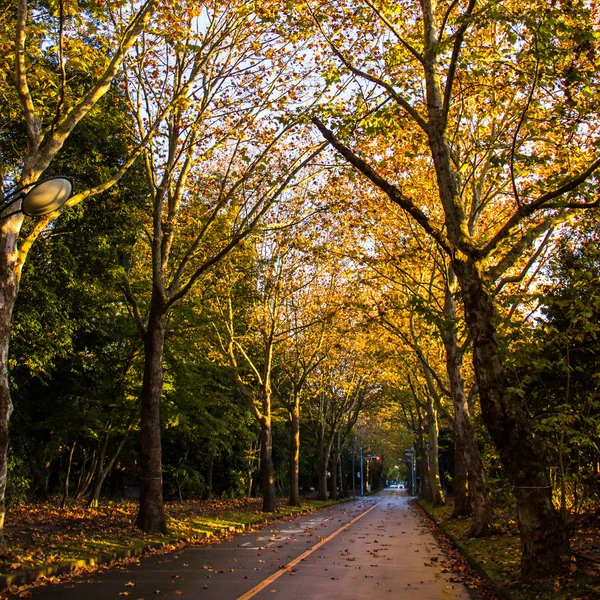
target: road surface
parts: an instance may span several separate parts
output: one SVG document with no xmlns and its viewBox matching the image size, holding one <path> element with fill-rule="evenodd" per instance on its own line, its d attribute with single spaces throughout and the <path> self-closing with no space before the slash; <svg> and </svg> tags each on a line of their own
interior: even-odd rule
<svg viewBox="0 0 600 600">
<path fill-rule="evenodd" d="M 127 598 L 134 600 L 150 600 L 164 598 L 191 598 L 205 600 L 284 600 L 354 600 L 358 599 L 379 600 L 395 598 L 426 600 L 468 600 L 470 596 L 466 588 L 450 573 L 444 573 L 439 559 L 441 552 L 433 536 L 411 511 L 405 491 L 387 490 L 376 496 L 361 499 L 281 524 L 271 525 L 259 531 L 240 534 L 220 543 L 187 548 L 170 554 L 149 556 L 136 564 L 119 567 L 64 583 L 30 589 L 33 600 L 99 600 Z"/>
</svg>

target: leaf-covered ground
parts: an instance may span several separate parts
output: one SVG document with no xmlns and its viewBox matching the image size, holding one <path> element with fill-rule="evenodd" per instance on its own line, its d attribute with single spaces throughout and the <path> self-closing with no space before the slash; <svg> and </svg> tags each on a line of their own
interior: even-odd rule
<svg viewBox="0 0 600 600">
<path fill-rule="evenodd" d="M 50 503 L 25 505 L 11 509 L 7 515 L 6 532 L 6 550 L 0 557 L 0 575 L 6 575 L 25 570 L 37 569 L 71 561 L 87 560 L 98 555 L 146 547 L 150 545 L 173 547 L 227 531 L 241 530 L 248 526 L 261 524 L 270 520 L 281 519 L 303 512 L 308 512 L 335 502 L 305 501 L 302 508 L 290 508 L 280 501 L 277 514 L 266 514 L 261 512 L 261 500 L 247 499 L 228 499 L 224 500 L 194 501 L 169 504 L 167 508 L 169 533 L 163 535 L 143 533 L 133 525 L 137 510 L 137 502 L 119 502 L 107 504 L 93 510 L 81 505 L 75 505 L 61 510 L 58 505 Z"/>
<path fill-rule="evenodd" d="M 495 583 L 501 587 L 515 600 L 583 600 L 600 599 L 600 526 L 596 520 L 580 520 L 572 539 L 572 548 L 576 556 L 576 560 L 568 577 L 554 577 L 528 585 L 522 584 L 519 580 L 519 568 L 521 553 L 516 521 L 509 513 L 496 512 L 496 528 L 499 534 L 477 539 L 466 537 L 472 521 L 468 518 L 450 519 L 453 507 L 449 505 L 439 508 L 434 508 L 426 502 L 419 502 L 425 510 L 487 574 Z"/>
</svg>

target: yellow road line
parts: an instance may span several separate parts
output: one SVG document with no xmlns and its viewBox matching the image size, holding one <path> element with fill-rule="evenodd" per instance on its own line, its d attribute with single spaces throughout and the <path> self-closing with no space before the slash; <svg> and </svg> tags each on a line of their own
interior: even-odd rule
<svg viewBox="0 0 600 600">
<path fill-rule="evenodd" d="M 323 545 L 343 531 L 347 529 L 353 524 L 381 504 L 381 502 L 379 502 L 325 538 L 320 541 L 296 558 L 291 561 L 250 590 L 236 599 L 238 600 L 248 600 L 253 597 L 276 580 L 282 575 L 288 572 L 299 563 Z"/>
</svg>

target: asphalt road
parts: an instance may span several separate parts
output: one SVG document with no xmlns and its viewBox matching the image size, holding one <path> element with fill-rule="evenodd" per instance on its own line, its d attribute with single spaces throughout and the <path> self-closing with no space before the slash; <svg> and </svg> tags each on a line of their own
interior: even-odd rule
<svg viewBox="0 0 600 600">
<path fill-rule="evenodd" d="M 395 598 L 427 600 L 471 598 L 466 588 L 449 573 L 443 573 L 438 558 L 440 551 L 434 538 L 410 510 L 405 491 L 387 490 L 376 496 L 362 499 L 281 524 L 268 526 L 260 531 L 238 534 L 221 543 L 188 548 L 171 554 L 150 556 L 134 564 L 115 568 L 68 582 L 30 590 L 33 600 L 100 600 L 126 598 L 137 600 L 186 597 L 207 600 L 274 600 L 279 597 L 288 600 L 325 599 L 348 600 L 363 599 L 374 600 Z"/>
</svg>

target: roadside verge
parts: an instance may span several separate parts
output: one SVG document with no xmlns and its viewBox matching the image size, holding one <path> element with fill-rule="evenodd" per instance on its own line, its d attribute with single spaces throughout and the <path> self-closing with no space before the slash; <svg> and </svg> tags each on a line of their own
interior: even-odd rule
<svg viewBox="0 0 600 600">
<path fill-rule="evenodd" d="M 8 550 L 3 554 L 0 575 L 0 600 L 8 594 L 27 597 L 27 588 L 38 583 L 108 567 L 113 563 L 133 560 L 146 554 L 168 552 L 190 544 L 206 543 L 223 538 L 230 534 L 273 523 L 289 520 L 299 515 L 309 514 L 344 501 L 327 501 L 305 500 L 302 507 L 290 507 L 280 501 L 277 513 L 261 513 L 257 502 L 191 502 L 184 505 L 180 504 L 170 513 L 168 534 L 146 535 L 133 527 L 127 517 L 133 516 L 135 507 L 127 505 L 108 506 L 93 513 L 71 510 L 71 514 L 57 513 L 54 520 L 46 518 L 56 509 L 46 506 L 38 528 L 31 513 L 27 519 L 17 517 L 8 540 Z"/>
<path fill-rule="evenodd" d="M 451 519 L 452 507 L 448 506 L 436 508 L 424 501 L 414 502 L 427 516 L 434 526 L 450 540 L 474 570 L 493 587 L 497 596 L 502 600 L 530 600 L 534 599 L 553 600 L 600 600 L 600 570 L 598 564 L 586 559 L 579 558 L 573 564 L 569 576 L 558 577 L 551 574 L 546 580 L 525 584 L 519 580 L 521 552 L 520 542 L 515 523 L 511 520 L 497 524 L 499 533 L 481 538 L 469 538 L 467 534 L 472 521 L 468 518 Z"/>
</svg>

